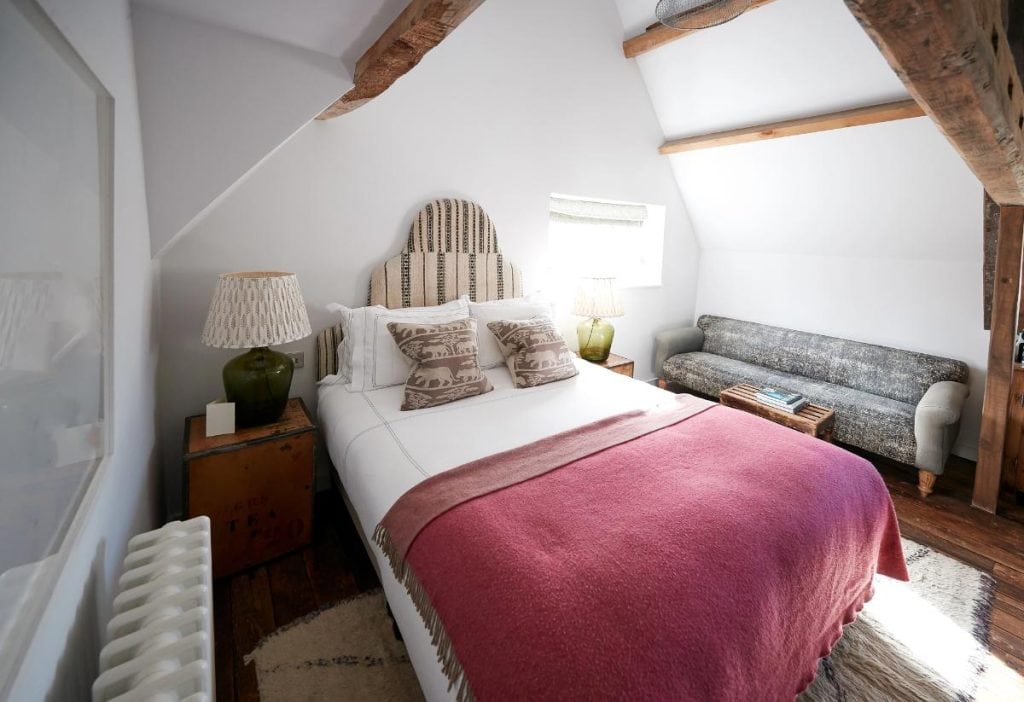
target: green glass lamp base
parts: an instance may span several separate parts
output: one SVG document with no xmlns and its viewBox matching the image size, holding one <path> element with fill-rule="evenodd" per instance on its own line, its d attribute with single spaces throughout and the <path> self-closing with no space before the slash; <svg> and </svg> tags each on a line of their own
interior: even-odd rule
<svg viewBox="0 0 1024 702">
<path fill-rule="evenodd" d="M 581 321 L 577 328 L 578 344 L 580 357 L 588 361 L 597 362 L 602 362 L 608 359 L 614 335 L 614 328 L 610 322 L 596 318 Z"/>
<path fill-rule="evenodd" d="M 260 346 L 230 360 L 223 369 L 223 380 L 227 401 L 235 403 L 235 413 L 236 427 L 250 427 L 272 423 L 281 417 L 287 404 L 295 365 L 288 355 Z"/>
</svg>

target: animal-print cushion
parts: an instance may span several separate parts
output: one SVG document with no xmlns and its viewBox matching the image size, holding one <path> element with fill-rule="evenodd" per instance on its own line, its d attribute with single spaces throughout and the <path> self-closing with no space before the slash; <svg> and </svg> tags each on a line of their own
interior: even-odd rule
<svg viewBox="0 0 1024 702">
<path fill-rule="evenodd" d="M 464 319 L 457 321 L 433 324 L 389 322 L 387 327 L 401 352 L 415 362 L 406 382 L 404 400 L 400 410 L 413 410 L 440 405 L 491 391 L 493 387 L 479 366 L 476 319 Z"/>
<path fill-rule="evenodd" d="M 517 387 L 531 387 L 573 377 L 578 374 L 573 355 L 548 317 L 536 317 L 528 320 L 503 320 L 490 322 L 486 325 L 496 339 Z"/>
</svg>

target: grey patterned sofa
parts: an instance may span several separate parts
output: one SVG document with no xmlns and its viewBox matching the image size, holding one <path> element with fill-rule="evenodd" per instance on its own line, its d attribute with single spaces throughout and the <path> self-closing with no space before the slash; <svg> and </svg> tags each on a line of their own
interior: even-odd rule
<svg viewBox="0 0 1024 702">
<path fill-rule="evenodd" d="M 968 394 L 968 367 L 960 361 L 870 344 L 704 314 L 695 326 L 662 332 L 656 336 L 655 365 L 662 387 L 679 387 L 717 398 L 722 389 L 745 382 L 802 393 L 812 402 L 832 408 L 836 415 L 835 438 L 839 441 L 919 468 L 919 488 L 923 496 L 931 492 L 937 475 L 941 474 L 959 430 L 961 411 Z"/>
</svg>

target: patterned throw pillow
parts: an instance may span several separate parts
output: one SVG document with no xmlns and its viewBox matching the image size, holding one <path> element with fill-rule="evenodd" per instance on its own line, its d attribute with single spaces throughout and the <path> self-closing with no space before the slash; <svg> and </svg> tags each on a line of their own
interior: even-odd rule
<svg viewBox="0 0 1024 702">
<path fill-rule="evenodd" d="M 520 298 L 494 300 L 481 303 L 470 303 L 470 316 L 477 319 L 479 326 L 491 321 L 525 320 L 543 316 L 549 318 L 553 317 L 551 304 L 534 298 L 524 297 Z M 495 368 L 504 365 L 505 358 L 493 335 L 486 331 L 482 331 L 478 338 L 480 350 L 479 358 L 481 367 L 485 369 Z"/>
<path fill-rule="evenodd" d="M 420 409 L 444 404 L 491 391 L 493 387 L 479 366 L 476 321 L 471 318 L 435 324 L 389 322 L 387 327 L 402 353 L 414 361 L 414 365 L 408 376 L 402 410 Z"/>
<path fill-rule="evenodd" d="M 578 372 L 575 366 L 573 355 L 551 321 L 545 317 L 537 317 L 527 320 L 501 320 L 487 323 L 487 327 L 494 335 L 509 367 L 517 387 L 530 387 L 574 377 Z"/>
</svg>

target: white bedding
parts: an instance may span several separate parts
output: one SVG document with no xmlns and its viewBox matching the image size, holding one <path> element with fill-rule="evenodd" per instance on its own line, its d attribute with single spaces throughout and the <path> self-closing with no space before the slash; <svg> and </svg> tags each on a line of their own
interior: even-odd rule
<svg viewBox="0 0 1024 702">
<path fill-rule="evenodd" d="M 506 450 L 619 413 L 675 402 L 672 394 L 577 359 L 578 377 L 529 389 L 514 389 L 510 373 L 503 367 L 485 371 L 495 388 L 493 392 L 438 407 L 406 412 L 399 411 L 404 386 L 400 385 L 366 392 L 349 392 L 342 384 L 320 386 L 318 410 L 321 429 L 331 457 L 367 542 L 372 543 L 372 531 L 401 494 L 428 477 L 491 454 Z M 382 552 L 374 543 L 370 550 L 427 700 L 453 700 L 427 631 L 404 588 L 396 581 Z"/>
</svg>

